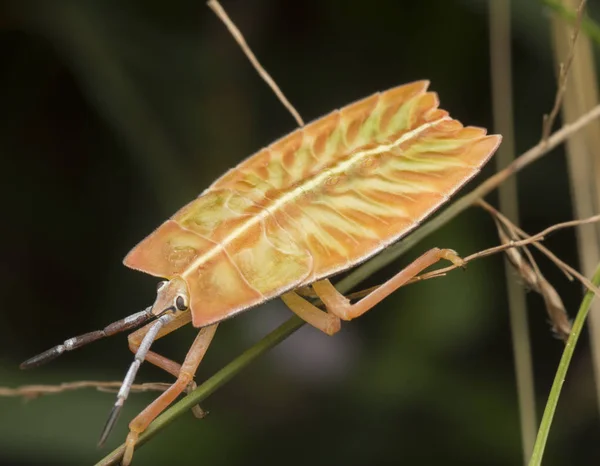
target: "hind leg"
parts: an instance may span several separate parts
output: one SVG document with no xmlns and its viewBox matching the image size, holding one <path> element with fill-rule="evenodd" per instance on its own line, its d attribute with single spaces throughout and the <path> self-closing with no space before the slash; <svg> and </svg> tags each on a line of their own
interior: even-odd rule
<svg viewBox="0 0 600 466">
<path fill-rule="evenodd" d="M 323 280 L 312 284 L 313 289 L 325 305 L 328 311 L 343 320 L 350 320 L 362 315 L 388 296 L 427 268 L 443 259 L 447 260 L 458 266 L 462 266 L 464 262 L 455 252 L 449 249 L 445 249 L 433 248 L 425 253 L 410 264 L 389 280 L 372 291 L 357 302 L 353 304 L 333 286 L 329 280 Z"/>
</svg>

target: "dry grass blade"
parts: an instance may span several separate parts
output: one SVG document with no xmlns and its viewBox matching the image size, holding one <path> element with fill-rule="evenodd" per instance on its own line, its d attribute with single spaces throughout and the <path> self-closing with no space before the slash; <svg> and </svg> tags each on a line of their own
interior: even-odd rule
<svg viewBox="0 0 600 466">
<path fill-rule="evenodd" d="M 515 139 L 512 83 L 513 79 L 512 72 L 511 3 L 504 0 L 491 0 L 489 6 L 490 40 L 490 60 L 492 103 L 494 130 L 503 136 L 503 142 L 496 153 L 495 162 L 498 170 L 502 170 L 515 159 Z M 525 462 L 531 453 L 535 440 L 537 422 L 532 353 L 525 289 L 513 278 L 510 263 L 505 262 L 504 273 L 506 280 L 506 289 L 514 368 L 519 411 L 522 454 Z M 516 179 L 510 178 L 499 187 L 499 208 L 517 223 L 519 218 L 519 200 Z"/>
<path fill-rule="evenodd" d="M 285 96 L 279 87 L 262 66 L 248 45 L 239 29 L 235 25 L 217 0 L 210 0 L 207 4 L 225 25 L 244 53 L 263 80 L 267 83 L 274 93 L 300 126 L 304 126 L 304 122 L 300 115 Z"/>
</svg>

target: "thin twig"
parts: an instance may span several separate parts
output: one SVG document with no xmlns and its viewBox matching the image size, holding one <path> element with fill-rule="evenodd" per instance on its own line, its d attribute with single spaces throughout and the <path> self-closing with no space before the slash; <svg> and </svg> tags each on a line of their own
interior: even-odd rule
<svg viewBox="0 0 600 466">
<path fill-rule="evenodd" d="M 559 76 L 557 90 L 553 107 L 549 115 L 545 114 L 543 118 L 543 127 L 541 141 L 543 142 L 547 140 L 549 136 L 555 120 L 561 107 L 563 98 L 566 90 L 568 75 L 570 69 L 574 58 L 575 50 L 575 44 L 581 28 L 583 14 L 586 0 L 581 0 L 581 1 L 577 9 L 577 14 L 571 39 L 571 42 L 567 58 L 565 62 L 560 64 L 559 71 Z"/>
<path fill-rule="evenodd" d="M 28 385 L 12 388 L 0 387 L 0 396 L 9 397 L 21 396 L 27 399 L 32 399 L 42 395 L 55 394 L 86 388 L 93 388 L 99 391 L 111 392 L 116 391 L 121 387 L 123 381 L 113 381 L 109 382 L 99 381 L 77 381 L 75 382 L 62 383 L 57 385 Z M 131 387 L 132 391 L 138 392 L 157 391 L 164 391 L 172 385 L 168 383 L 155 382 L 151 383 L 135 384 Z"/>
<path fill-rule="evenodd" d="M 586 277 L 560 259 L 551 251 L 539 242 L 533 242 L 532 246 L 536 248 L 557 265 L 557 266 L 567 277 L 571 281 L 576 278 L 587 287 L 590 288 L 586 282 L 590 283 L 589 282 Z M 530 235 L 529 235 L 521 229 L 515 225 L 515 229 L 521 238 L 530 238 Z"/>
<path fill-rule="evenodd" d="M 513 223 L 500 212 L 484 200 L 481 199 L 476 202 L 482 208 L 490 213 L 493 217 L 498 219 L 505 225 L 510 228 L 522 239 L 529 238 L 530 235 Z M 554 263 L 569 281 L 573 281 L 574 277 L 570 273 L 563 265 L 562 261 L 559 263 Z M 546 253 L 550 251 L 543 247 L 544 248 L 539 250 L 551 260 L 553 259 Z M 539 242 L 531 244 L 536 248 L 541 245 Z"/>
<path fill-rule="evenodd" d="M 545 278 L 527 247 L 513 248 L 506 251 L 508 259 L 528 286 L 543 297 L 548 315 L 552 324 L 552 331 L 564 341 L 566 341 L 571 331 L 571 327 L 565 307 L 560 297 L 554 288 Z M 504 223 L 498 218 L 494 217 L 500 239 L 502 243 L 507 243 L 511 240 L 518 240 L 518 236 L 515 225 L 509 222 L 508 224 Z M 526 258 L 520 253 L 519 249 L 525 252 Z M 526 459 L 528 459 L 530 453 L 528 453 Z"/>
<path fill-rule="evenodd" d="M 600 214 L 585 219 L 569 221 L 553 225 L 538 233 L 527 238 L 517 241 L 509 241 L 508 243 L 489 248 L 479 252 L 475 253 L 463 258 L 464 263 L 468 263 L 476 259 L 482 258 L 511 248 L 524 246 L 530 244 L 535 245 L 536 242 L 543 241 L 547 235 L 555 231 L 566 228 L 599 222 L 600 220 Z M 563 262 L 563 266 L 569 267 L 568 269 L 588 290 L 592 291 L 600 297 L 600 291 L 591 281 Z M 429 279 L 442 273 L 446 273 L 460 266 L 453 265 L 433 271 L 427 274 L 423 274 L 421 279 Z M 546 252 L 552 254 L 550 250 Z"/>
<path fill-rule="evenodd" d="M 217 0 L 210 0 L 207 4 L 225 25 L 242 50 L 260 76 L 270 87 L 274 93 L 300 126 L 304 126 L 304 122 L 300 115 L 292 105 L 275 82 L 262 66 L 248 45 L 239 29 L 235 25 Z"/>
</svg>

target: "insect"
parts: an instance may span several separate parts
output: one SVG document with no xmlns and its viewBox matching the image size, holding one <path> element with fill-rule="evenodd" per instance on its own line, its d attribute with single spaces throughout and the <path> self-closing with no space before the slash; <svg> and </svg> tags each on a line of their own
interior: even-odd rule
<svg viewBox="0 0 600 466">
<path fill-rule="evenodd" d="M 428 81 L 418 81 L 378 93 L 333 112 L 297 130 L 264 148 L 219 178 L 197 198 L 187 204 L 140 243 L 123 259 L 126 266 L 161 278 L 154 304 L 101 330 L 77 336 L 23 363 L 21 368 L 31 368 L 95 340 L 144 325 L 129 335 L 129 347 L 135 354 L 100 440 L 104 442 L 118 417 L 141 363 L 146 360 L 176 377 L 174 384 L 130 422 L 123 464 L 130 464 L 137 437 L 174 399 L 189 387 L 220 322 L 278 296 L 291 310 L 308 323 L 332 336 L 340 329 L 340 322 L 358 317 L 423 270 L 442 259 L 461 265 L 462 260 L 453 250 L 432 248 L 375 290 L 353 304 L 335 289 L 328 278 L 364 261 L 414 229 L 479 171 L 501 143 L 500 135 L 486 135 L 486 129 L 464 126 L 439 107 L 437 94 L 427 91 Z M 199 331 L 182 365 L 149 350 L 153 341 L 191 322 Z M 325 305 L 325 312 L 307 300 L 302 290 L 309 286 Z"/>
</svg>

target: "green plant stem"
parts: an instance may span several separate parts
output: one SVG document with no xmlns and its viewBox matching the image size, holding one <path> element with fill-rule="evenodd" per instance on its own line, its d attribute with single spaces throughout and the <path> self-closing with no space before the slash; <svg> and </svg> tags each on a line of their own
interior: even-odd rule
<svg viewBox="0 0 600 466">
<path fill-rule="evenodd" d="M 393 261 L 413 246 L 460 214 L 478 200 L 500 185 L 503 181 L 538 159 L 568 138 L 572 134 L 584 127 L 596 118 L 600 117 L 600 105 L 572 123 L 564 126 L 548 138 L 546 142 L 538 144 L 513 161 L 509 166 L 488 179 L 467 195 L 460 198 L 434 219 L 422 226 L 407 238 L 356 269 L 337 284 L 337 288 L 344 294 L 370 275 Z M 168 409 L 151 424 L 140 436 L 137 447 L 143 444 L 187 410 L 202 401 L 232 378 L 255 359 L 286 338 L 303 325 L 302 321 L 294 316 L 226 366 L 184 398 Z M 116 464 L 122 456 L 124 445 L 121 445 L 98 463 L 97 466 Z"/>
<path fill-rule="evenodd" d="M 574 322 L 572 330 L 567 342 L 560 361 L 546 405 L 530 461 L 528 466 L 539 466 L 541 463 L 549 432 L 553 419 L 562 387 L 564 383 L 567 371 L 573 355 L 576 344 L 580 335 L 594 297 L 594 292 L 587 291 L 581 304 Z M 599 264 L 592 279 L 593 285 L 600 286 L 600 264 Z"/>
</svg>

